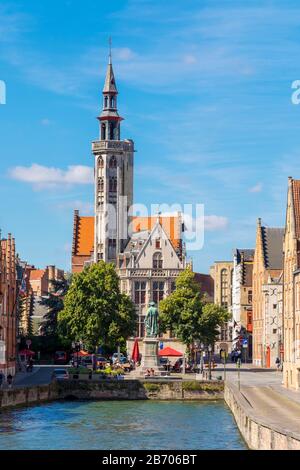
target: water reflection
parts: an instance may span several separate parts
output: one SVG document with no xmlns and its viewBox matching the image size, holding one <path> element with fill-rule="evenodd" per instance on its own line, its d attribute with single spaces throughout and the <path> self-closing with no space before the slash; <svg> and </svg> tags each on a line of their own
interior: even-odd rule
<svg viewBox="0 0 300 470">
<path fill-rule="evenodd" d="M 58 402 L 27 408 L 22 408 L 1 412 L 0 417 L 0 449 L 155 449 L 246 449 L 230 412 L 223 402 L 189 403 L 185 402 L 117 401 L 87 402 L 74 401 L 76 402 Z"/>
</svg>

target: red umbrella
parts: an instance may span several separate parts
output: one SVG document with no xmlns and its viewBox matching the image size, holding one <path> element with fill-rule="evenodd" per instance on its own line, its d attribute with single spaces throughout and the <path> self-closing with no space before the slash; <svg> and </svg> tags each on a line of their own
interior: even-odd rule
<svg viewBox="0 0 300 470">
<path fill-rule="evenodd" d="M 19 351 L 19 355 L 31 356 L 35 355 L 35 352 L 32 351 L 28 349 L 24 349 Z"/>
<path fill-rule="evenodd" d="M 170 347 L 165 347 L 165 348 L 159 351 L 158 355 L 161 356 L 179 357 L 181 357 L 184 355 L 181 352 L 177 351 L 174 349 Z"/>
<path fill-rule="evenodd" d="M 78 352 L 73 353 L 73 355 L 77 357 L 78 354 L 78 357 L 84 357 L 89 355 L 89 353 L 85 351 L 81 350 L 77 353 Z"/>
<path fill-rule="evenodd" d="M 136 338 L 135 340 L 132 352 L 132 359 L 134 362 L 138 362 L 139 360 L 140 355 L 139 350 L 138 340 Z"/>
</svg>

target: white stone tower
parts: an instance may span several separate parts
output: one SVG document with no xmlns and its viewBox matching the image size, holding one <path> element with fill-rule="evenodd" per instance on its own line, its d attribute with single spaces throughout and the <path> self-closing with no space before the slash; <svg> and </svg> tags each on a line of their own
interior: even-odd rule
<svg viewBox="0 0 300 470">
<path fill-rule="evenodd" d="M 128 229 L 129 221 L 128 209 L 133 205 L 133 178 L 134 144 L 132 140 L 121 140 L 120 131 L 120 124 L 123 119 L 118 115 L 117 106 L 117 98 L 118 92 L 116 86 L 110 52 L 103 93 L 103 105 L 101 114 L 98 118 L 100 125 L 100 133 L 99 140 L 92 143 L 92 149 L 95 159 L 95 231 L 94 262 L 101 260 L 116 263 L 118 254 L 122 252 L 128 240 Z"/>
</svg>

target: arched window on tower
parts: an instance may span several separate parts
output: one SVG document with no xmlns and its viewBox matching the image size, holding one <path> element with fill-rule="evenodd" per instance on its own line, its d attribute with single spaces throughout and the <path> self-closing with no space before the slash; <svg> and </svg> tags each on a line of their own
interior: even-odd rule
<svg viewBox="0 0 300 470">
<path fill-rule="evenodd" d="M 100 192 L 104 191 L 104 180 L 101 176 L 99 179 L 98 177 L 98 191 Z"/>
<path fill-rule="evenodd" d="M 117 192 L 117 177 L 110 177 L 109 182 L 109 192 Z"/>
<path fill-rule="evenodd" d="M 101 128 L 101 140 L 106 140 L 106 124 L 104 123 L 102 123 Z"/>
<path fill-rule="evenodd" d="M 105 96 L 104 99 L 104 108 L 107 108 L 108 106 L 108 96 Z"/>
<path fill-rule="evenodd" d="M 110 140 L 114 140 L 114 137 L 115 125 L 112 121 L 110 124 L 110 134 L 109 138 Z"/>
<path fill-rule="evenodd" d="M 104 166 L 104 162 L 102 157 L 100 156 L 98 160 L 98 166 L 99 168 L 103 168 Z"/>
<path fill-rule="evenodd" d="M 117 161 L 115 156 L 112 156 L 109 163 L 109 168 L 117 168 Z"/>
<path fill-rule="evenodd" d="M 153 254 L 153 269 L 162 269 L 163 267 L 163 261 L 162 254 L 158 252 Z"/>
<path fill-rule="evenodd" d="M 115 108 L 115 98 L 112 96 L 111 95 L 110 102 L 110 106 L 111 108 Z"/>
</svg>

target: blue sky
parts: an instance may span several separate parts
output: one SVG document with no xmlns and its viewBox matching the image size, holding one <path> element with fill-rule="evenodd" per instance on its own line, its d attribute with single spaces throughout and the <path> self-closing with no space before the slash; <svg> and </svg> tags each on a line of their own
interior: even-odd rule
<svg viewBox="0 0 300 470">
<path fill-rule="evenodd" d="M 172 0 L 113 0 L 107 1 L 47 0 L 3 1 L 0 5 L 0 79 L 6 82 L 8 103 L 0 106 L 0 226 L 4 234 L 14 233 L 21 258 L 40 267 L 54 263 L 67 269 L 70 265 L 73 209 L 78 207 L 83 214 L 91 214 L 93 199 L 91 141 L 98 137 L 98 124 L 95 118 L 99 112 L 107 55 L 108 36 L 112 36 L 114 68 L 119 92 L 119 112 L 124 118 L 121 136 L 134 139 L 137 150 L 135 158 L 135 203 L 204 203 L 206 218 L 205 244 L 202 250 L 191 253 L 196 270 L 206 273 L 214 260 L 230 259 L 233 247 L 254 247 L 256 218 L 261 217 L 268 226 L 284 225 L 287 177 L 300 178 L 299 157 L 300 106 L 291 104 L 292 82 L 300 77 L 300 6 L 298 1 Z"/>
</svg>

